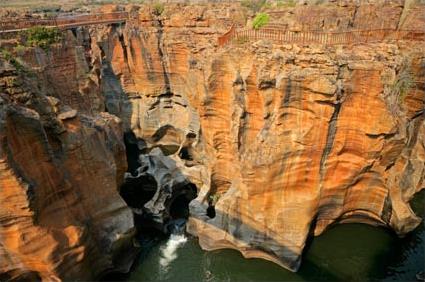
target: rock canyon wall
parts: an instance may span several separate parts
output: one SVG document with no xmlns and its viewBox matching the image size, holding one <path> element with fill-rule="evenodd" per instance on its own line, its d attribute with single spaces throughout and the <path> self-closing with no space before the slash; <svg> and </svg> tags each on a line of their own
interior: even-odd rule
<svg viewBox="0 0 425 282">
<path fill-rule="evenodd" d="M 160 16 L 149 6 L 127 7 L 131 19 L 124 25 L 104 25 L 80 28 L 67 32 L 63 42 L 47 51 L 37 48 L 27 49 L 19 58 L 22 69 L 2 59 L 0 89 L 0 158 L 0 260 L 1 278 L 92 279 L 110 270 L 128 271 L 137 247 L 133 239 L 138 216 L 148 214 L 159 229 L 164 229 L 173 216 L 172 203 L 182 195 L 190 202 L 190 215 L 187 230 L 198 237 L 201 247 L 207 250 L 235 248 L 247 257 L 258 257 L 270 260 L 294 272 L 298 269 L 307 239 L 338 223 L 359 222 L 389 227 L 401 236 L 414 229 L 421 220 L 412 211 L 408 203 L 414 194 L 425 187 L 425 127 L 424 118 L 425 42 L 387 42 L 345 46 L 274 44 L 266 40 L 239 43 L 223 48 L 217 46 L 217 36 L 227 31 L 232 22 L 244 24 L 250 13 L 235 5 L 178 6 L 168 5 Z M 293 30 L 343 30 L 373 27 L 416 29 L 424 24 L 423 6 L 413 5 L 408 10 L 400 3 L 357 5 L 342 2 L 337 5 L 310 5 L 287 8 L 273 19 Z"/>
<path fill-rule="evenodd" d="M 119 118 L 105 112 L 97 78 L 89 69 L 80 47 L 72 45 L 66 49 L 58 48 L 49 52 L 29 50 L 25 56 L 26 68 L 33 63 L 40 69 L 27 71 L 2 59 L 0 67 L 1 76 L 0 117 L 1 155 L 0 188 L 0 237 L 1 247 L 0 256 L 1 280 L 38 280 L 53 281 L 63 278 L 72 280 L 95 278 L 108 269 L 119 269 L 127 271 L 134 257 L 132 238 L 135 232 L 132 213 L 118 193 L 127 167 L 122 125 Z"/>
</svg>

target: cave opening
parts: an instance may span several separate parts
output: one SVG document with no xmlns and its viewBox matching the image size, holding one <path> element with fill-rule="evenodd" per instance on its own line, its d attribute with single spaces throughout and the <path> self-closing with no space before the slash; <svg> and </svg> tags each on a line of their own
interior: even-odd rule
<svg viewBox="0 0 425 282">
<path fill-rule="evenodd" d="M 192 154 L 190 152 L 188 147 L 182 147 L 179 153 L 179 157 L 184 160 L 188 160 L 192 161 L 193 159 Z"/>
<path fill-rule="evenodd" d="M 187 219 L 189 216 L 189 211 L 188 207 L 190 200 L 184 195 L 179 195 L 172 203 L 170 209 L 170 215 L 172 219 L 176 219 L 181 218 Z"/>
<path fill-rule="evenodd" d="M 217 193 L 217 189 L 215 184 L 213 182 L 212 187 L 212 188 L 207 197 L 207 200 L 208 206 L 206 210 L 206 215 L 210 218 L 215 218 L 216 214 L 215 206 L 219 198 L 219 196 Z"/>
<path fill-rule="evenodd" d="M 215 218 L 216 215 L 215 206 L 211 205 L 210 204 L 207 208 L 206 213 L 209 218 Z"/>
<path fill-rule="evenodd" d="M 120 194 L 127 204 L 129 206 L 132 208 L 142 209 L 145 204 L 152 199 L 155 194 L 157 190 L 157 183 L 154 177 L 150 175 L 146 174 L 147 175 L 143 175 L 136 177 L 128 177 L 125 182 L 121 187 Z"/>
<path fill-rule="evenodd" d="M 142 153 L 138 146 L 138 142 L 137 138 L 133 132 L 127 132 L 125 133 L 124 134 L 124 142 L 126 149 L 126 154 L 128 166 L 128 170 L 127 171 L 131 173 L 133 176 L 136 172 L 137 168 L 140 168 L 139 155 Z"/>
<path fill-rule="evenodd" d="M 177 196 L 174 197 L 171 202 L 169 209 L 169 213 L 172 220 L 177 219 L 187 219 L 189 216 L 189 203 L 194 199 L 197 197 L 197 191 L 196 187 L 193 183 L 189 183 L 184 186 L 180 191 Z"/>
<path fill-rule="evenodd" d="M 197 197 L 197 190 L 196 186 L 192 183 L 188 183 L 181 188 L 176 188 L 176 195 L 171 198 L 168 210 L 170 218 L 167 220 L 166 229 L 165 227 L 167 233 L 183 233 L 187 220 L 190 214 L 189 207 L 190 202 Z"/>
<path fill-rule="evenodd" d="M 190 202 L 197 197 L 197 189 L 196 185 L 187 180 L 183 182 L 177 183 L 170 187 L 161 182 L 161 176 L 156 180 L 155 169 L 156 165 L 155 158 L 141 158 L 141 155 L 146 154 L 144 141 L 136 137 L 134 133 L 130 131 L 124 134 L 124 141 L 126 149 L 128 168 L 124 183 L 120 188 L 120 195 L 133 211 L 134 222 L 137 232 L 136 236 L 142 245 L 148 244 L 152 241 L 156 241 L 166 238 L 169 234 L 182 233 L 185 231 L 186 222 L 190 215 L 189 206 Z M 191 155 L 189 150 L 183 149 L 182 154 L 184 158 L 191 159 Z M 151 161 L 143 163 L 142 159 L 145 160 L 149 159 Z M 171 173 L 171 172 L 163 171 L 162 173 Z M 154 202 L 150 201 L 156 197 Z M 153 170 L 148 169 L 152 166 Z"/>
</svg>

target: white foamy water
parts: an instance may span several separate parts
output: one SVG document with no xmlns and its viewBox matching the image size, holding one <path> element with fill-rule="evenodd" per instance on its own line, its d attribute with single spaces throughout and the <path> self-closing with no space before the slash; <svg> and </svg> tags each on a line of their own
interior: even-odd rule
<svg viewBox="0 0 425 282">
<path fill-rule="evenodd" d="M 169 265 L 169 264 L 177 258 L 177 249 L 182 246 L 187 242 L 187 237 L 183 234 L 179 235 L 173 234 L 171 234 L 165 246 L 161 248 L 161 254 L 159 262 L 164 271 L 166 272 Z"/>
</svg>

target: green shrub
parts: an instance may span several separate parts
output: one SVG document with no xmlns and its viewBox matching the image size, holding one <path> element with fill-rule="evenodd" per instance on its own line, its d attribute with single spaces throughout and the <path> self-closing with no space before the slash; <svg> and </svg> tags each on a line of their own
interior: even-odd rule
<svg viewBox="0 0 425 282">
<path fill-rule="evenodd" d="M 208 201 L 210 202 L 212 206 L 215 206 L 219 199 L 220 199 L 220 195 L 218 194 L 210 194 L 208 197 Z"/>
<path fill-rule="evenodd" d="M 23 65 L 18 61 L 12 53 L 7 50 L 3 49 L 0 49 L 0 52 L 3 58 L 7 61 L 12 65 L 13 65 L 18 72 L 23 71 L 25 70 Z"/>
<path fill-rule="evenodd" d="M 161 3 L 155 3 L 153 6 L 153 14 L 157 16 L 160 16 L 164 11 L 164 5 Z"/>
<path fill-rule="evenodd" d="M 253 21 L 252 26 L 254 29 L 258 29 L 264 26 L 269 22 L 269 18 L 270 18 L 268 14 L 266 13 L 261 13 L 257 14 Z"/>
<path fill-rule="evenodd" d="M 61 8 L 61 5 L 54 5 L 54 4 L 50 6 L 39 6 L 36 8 L 32 9 L 32 13 L 56 13 L 60 12 Z"/>
<path fill-rule="evenodd" d="M 61 40 L 62 36 L 58 28 L 48 28 L 40 26 L 36 26 L 36 27 L 29 28 L 28 30 L 24 31 L 24 35 L 26 42 L 26 46 L 31 47 L 40 47 L 44 49 L 48 49 L 51 44 L 57 43 Z"/>
<path fill-rule="evenodd" d="M 242 2 L 241 0 L 241 5 L 249 9 L 253 12 L 256 13 L 261 10 L 262 7 L 266 4 L 267 0 L 243 0 Z"/>
<path fill-rule="evenodd" d="M 14 47 L 14 51 L 19 55 L 20 55 L 20 56 L 24 54 L 26 50 L 26 47 L 22 45 L 18 45 Z"/>
<path fill-rule="evenodd" d="M 10 61 L 13 57 L 11 53 L 7 50 L 5 49 L 1 49 L 0 52 L 2 56 L 5 60 Z"/>
</svg>

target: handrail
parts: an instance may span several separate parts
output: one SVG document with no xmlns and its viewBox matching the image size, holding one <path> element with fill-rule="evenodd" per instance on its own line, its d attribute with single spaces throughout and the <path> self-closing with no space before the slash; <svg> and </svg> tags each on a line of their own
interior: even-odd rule
<svg viewBox="0 0 425 282">
<path fill-rule="evenodd" d="M 219 46 L 223 46 L 235 35 L 236 29 L 235 25 L 233 24 L 229 30 L 224 34 L 218 38 L 218 42 Z"/>
<path fill-rule="evenodd" d="M 126 21 L 129 16 L 127 12 L 113 12 L 109 13 L 87 14 L 80 15 L 59 17 L 47 19 L 23 19 L 7 21 L 0 21 L 0 32 L 6 32 L 20 30 L 25 29 L 36 26 L 57 27 L 59 28 L 64 27 L 71 27 L 90 24 L 96 24 L 108 22 L 119 22 Z"/>
<path fill-rule="evenodd" d="M 270 28 L 266 27 L 258 30 L 244 28 L 237 30 L 232 25 L 232 29 L 221 36 L 218 37 L 218 45 L 222 46 L 235 41 L 244 42 L 252 40 L 267 39 L 275 42 L 284 43 L 310 44 L 337 45 L 347 45 L 355 43 L 380 42 L 386 40 L 404 40 L 425 41 L 425 31 L 419 30 L 401 30 L 385 29 L 363 30 L 355 30 L 339 32 L 305 31 L 291 31 L 274 28 Z"/>
</svg>

